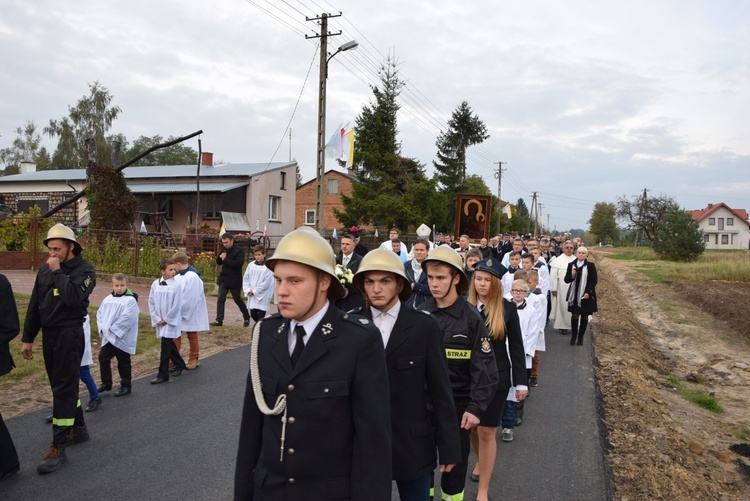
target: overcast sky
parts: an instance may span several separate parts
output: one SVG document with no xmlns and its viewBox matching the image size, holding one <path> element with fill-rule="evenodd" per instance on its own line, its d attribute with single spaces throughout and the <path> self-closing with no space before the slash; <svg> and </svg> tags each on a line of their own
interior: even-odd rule
<svg viewBox="0 0 750 501">
<path fill-rule="evenodd" d="M 594 203 L 649 191 L 673 195 L 684 208 L 695 209 L 723 201 L 736 208 L 750 207 L 750 1 L 483 1 L 461 2 L 443 0 L 358 2 L 233 0 L 209 1 L 136 0 L 120 1 L 4 0 L 0 24 L 0 148 L 10 145 L 17 127 L 32 119 L 40 130 L 88 92 L 88 84 L 97 80 L 107 87 L 122 111 L 112 130 L 133 140 L 142 135 L 182 136 L 201 129 L 203 149 L 230 163 L 298 160 L 304 182 L 315 177 L 318 61 L 317 40 L 304 38 L 319 32 L 319 25 L 304 20 L 324 12 L 344 15 L 330 20 L 329 31 L 344 33 L 329 39 L 329 50 L 355 38 L 361 46 L 331 59 L 328 82 L 327 137 L 341 124 L 351 123 L 373 96 L 369 86 L 377 83 L 377 69 L 388 53 L 395 54 L 402 79 L 408 82 L 400 99 L 399 132 L 403 155 L 415 158 L 432 170 L 436 138 L 461 100 L 466 100 L 488 128 L 491 138 L 468 152 L 468 172 L 480 175 L 495 193 L 497 161 L 504 161 L 501 198 L 514 202 L 522 196 L 530 206 L 532 192 L 537 192 L 552 229 L 586 228 Z M 51 151 L 56 143 L 44 140 Z"/>
</svg>

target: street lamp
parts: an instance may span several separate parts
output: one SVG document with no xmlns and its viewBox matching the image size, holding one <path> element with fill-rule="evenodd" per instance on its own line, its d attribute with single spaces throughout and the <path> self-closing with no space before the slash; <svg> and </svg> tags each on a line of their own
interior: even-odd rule
<svg viewBox="0 0 750 501">
<path fill-rule="evenodd" d="M 330 57 L 327 53 L 327 16 L 324 15 L 321 20 L 321 26 L 320 67 L 319 90 L 317 162 L 317 174 L 316 183 L 317 189 L 316 212 L 316 230 L 321 233 L 325 230 L 323 210 L 324 212 L 325 148 L 326 93 L 326 83 L 328 71 L 328 62 L 338 53 L 357 48 L 359 44 L 355 41 L 349 41 L 339 47 Z"/>
</svg>

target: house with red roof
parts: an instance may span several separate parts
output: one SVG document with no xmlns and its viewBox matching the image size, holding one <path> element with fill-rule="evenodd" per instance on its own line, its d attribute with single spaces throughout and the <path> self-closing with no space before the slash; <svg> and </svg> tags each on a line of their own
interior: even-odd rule
<svg viewBox="0 0 750 501">
<path fill-rule="evenodd" d="M 704 209 L 686 211 L 691 215 L 693 220 L 697 222 L 704 233 L 704 239 L 707 249 L 750 249 L 750 224 L 747 211 L 743 209 L 734 209 L 723 203 L 717 204 L 710 204 Z"/>
</svg>

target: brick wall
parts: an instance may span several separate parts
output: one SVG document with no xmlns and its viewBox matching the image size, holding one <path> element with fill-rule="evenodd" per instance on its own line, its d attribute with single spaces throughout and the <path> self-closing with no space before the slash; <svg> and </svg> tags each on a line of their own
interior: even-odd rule
<svg viewBox="0 0 750 501">
<path fill-rule="evenodd" d="M 350 178 L 335 171 L 328 171 L 325 175 L 324 189 L 326 189 L 326 193 L 324 197 L 324 216 L 323 220 L 326 233 L 332 232 L 333 228 L 340 228 L 341 224 L 336 218 L 333 212 L 333 207 L 343 211 L 343 206 L 341 202 L 341 193 L 350 196 L 352 192 L 352 183 Z M 295 227 L 303 226 L 305 222 L 305 214 L 306 210 L 315 210 L 317 199 L 317 184 L 315 178 L 313 180 L 303 185 L 297 189 L 296 196 L 295 221 Z M 338 179 L 338 193 L 334 194 L 327 194 L 328 179 Z"/>
</svg>

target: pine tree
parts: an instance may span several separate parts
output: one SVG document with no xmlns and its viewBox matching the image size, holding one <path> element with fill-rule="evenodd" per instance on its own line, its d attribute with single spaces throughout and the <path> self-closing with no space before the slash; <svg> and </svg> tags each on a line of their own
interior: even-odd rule
<svg viewBox="0 0 750 501">
<path fill-rule="evenodd" d="M 705 244 L 703 232 L 687 211 L 677 208 L 669 211 L 666 216 L 658 225 L 653 243 L 653 248 L 656 253 L 669 260 L 676 261 L 695 261 L 705 250 Z"/>
</svg>

